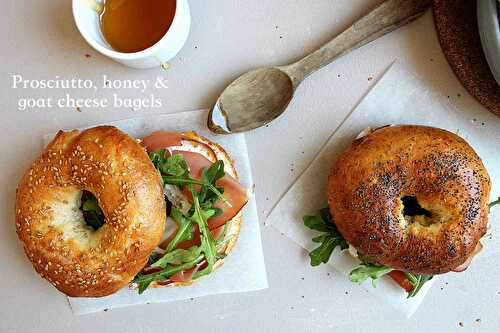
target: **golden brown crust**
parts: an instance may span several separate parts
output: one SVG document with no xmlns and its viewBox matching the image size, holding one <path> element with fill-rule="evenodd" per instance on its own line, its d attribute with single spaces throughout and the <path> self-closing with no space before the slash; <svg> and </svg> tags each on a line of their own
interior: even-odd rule
<svg viewBox="0 0 500 333">
<path fill-rule="evenodd" d="M 27 255 L 37 272 L 52 283 L 57 289 L 70 296 L 98 297 L 112 294 L 130 282 L 137 272 L 142 269 L 148 257 L 161 239 L 166 218 L 166 212 L 161 179 L 144 150 L 135 140 L 116 128 L 108 126 L 100 126 L 80 132 L 76 130 L 66 132 L 60 131 L 23 177 L 18 187 L 16 197 L 16 218 L 17 232 Z M 79 208 L 82 190 L 91 191 L 97 198 L 106 218 L 106 223 L 96 231 L 86 226 Z"/>
<path fill-rule="evenodd" d="M 211 152 L 207 152 L 206 156 L 211 156 L 212 163 L 218 160 L 223 160 L 225 163 L 225 168 L 227 173 L 237 180 L 239 180 L 239 178 L 233 161 L 223 147 L 205 137 L 199 135 L 195 132 L 187 132 L 182 133 L 186 138 L 207 146 L 211 149 Z M 218 251 L 219 253 L 227 255 L 231 252 L 235 245 L 239 236 L 241 225 L 243 221 L 243 215 L 241 211 L 229 222 L 228 227 L 224 239 L 229 240 L 226 246 Z M 155 282 L 149 286 L 155 288 L 170 287 L 180 287 L 189 286 L 200 280 L 200 279 L 184 282 L 178 282 L 166 285 L 160 285 Z M 224 263 L 224 259 L 220 259 L 214 264 L 212 272 L 222 267 Z"/>
<path fill-rule="evenodd" d="M 339 230 L 348 242 L 373 261 L 395 269 L 422 274 L 438 274 L 448 272 L 465 262 L 474 251 L 481 237 L 486 233 L 487 225 L 490 180 L 482 161 L 466 141 L 454 134 L 444 130 L 421 126 L 392 126 L 381 128 L 366 136 L 356 140 L 339 158 L 331 170 L 328 187 L 328 200 L 330 209 Z M 430 212 L 430 217 L 417 219 L 403 216 L 403 205 L 401 198 L 414 196 L 422 207 Z"/>
</svg>

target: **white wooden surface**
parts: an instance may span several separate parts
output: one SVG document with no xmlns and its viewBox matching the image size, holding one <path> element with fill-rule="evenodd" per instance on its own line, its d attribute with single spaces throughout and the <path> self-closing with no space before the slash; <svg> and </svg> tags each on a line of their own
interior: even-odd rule
<svg viewBox="0 0 500 333">
<path fill-rule="evenodd" d="M 33 272 L 16 237 L 13 217 L 15 187 L 23 172 L 40 152 L 42 135 L 63 128 L 81 127 L 89 124 L 157 112 L 153 110 L 137 111 L 122 109 L 88 110 L 61 109 L 20 111 L 16 109 L 17 100 L 21 95 L 62 97 L 64 91 L 39 90 L 27 91 L 11 89 L 10 74 L 17 73 L 27 78 L 77 77 L 99 80 L 103 73 L 114 79 L 166 77 L 169 87 L 160 94 L 164 104 L 161 112 L 172 112 L 209 107 L 223 87 L 239 74 L 253 67 L 286 63 L 321 45 L 379 2 L 374 0 L 204 0 L 190 0 L 193 22 L 190 39 L 168 71 L 158 69 L 139 71 L 126 68 L 97 54 L 80 37 L 72 21 L 70 0 L 38 0 L 24 1 L 8 0 L 0 15 L 2 41 L 1 45 L 0 134 L 0 221 L 0 286 L 0 332 L 158 332 L 162 331 L 213 332 L 307 332 L 335 331 L 366 332 L 415 332 L 430 331 L 449 332 L 494 331 L 500 327 L 500 294 L 499 269 L 495 259 L 478 259 L 491 262 L 492 275 L 478 276 L 473 265 L 465 274 L 447 276 L 431 290 L 423 305 L 411 319 L 406 320 L 356 286 L 326 267 L 309 269 L 305 252 L 273 229 L 264 227 L 262 233 L 270 286 L 268 290 L 250 294 L 224 295 L 162 305 L 148 305 L 77 317 L 72 315 L 65 298 Z M 457 82 L 441 53 L 430 12 L 417 21 L 339 60 L 305 82 L 299 89 L 289 111 L 270 126 L 250 133 L 247 137 L 257 189 L 257 200 L 262 224 L 271 208 L 306 166 L 328 137 L 387 67 L 396 59 L 406 63 L 434 89 L 462 107 L 476 103 Z M 141 97 L 141 92 L 120 92 L 120 96 Z M 111 96 L 113 91 L 99 91 L 98 96 Z M 74 95 L 86 95 L 80 91 L 70 91 Z"/>
</svg>

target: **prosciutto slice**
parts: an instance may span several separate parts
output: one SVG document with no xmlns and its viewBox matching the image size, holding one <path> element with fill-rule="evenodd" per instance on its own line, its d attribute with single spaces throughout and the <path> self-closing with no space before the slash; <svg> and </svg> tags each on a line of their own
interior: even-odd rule
<svg viewBox="0 0 500 333">
<path fill-rule="evenodd" d="M 170 154 L 181 154 L 184 158 L 189 166 L 191 178 L 201 179 L 202 170 L 211 166 L 213 162 L 200 153 L 181 149 L 183 140 L 192 141 L 181 133 L 162 131 L 157 131 L 142 139 L 142 144 L 149 152 L 172 148 Z M 212 230 L 219 228 L 232 219 L 241 210 L 248 200 L 246 190 L 236 179 L 226 173 L 226 175 L 218 181 L 216 185 L 224 189 L 224 196 L 230 203 L 231 207 L 220 200 L 213 206 L 222 210 L 222 214 L 208 220 L 209 229 Z M 196 142 L 200 145 L 211 155 L 215 155 L 211 147 L 201 142 Z M 190 193 L 186 193 L 189 199 L 191 197 Z"/>
<path fill-rule="evenodd" d="M 147 136 L 143 138 L 141 144 L 150 152 L 154 152 L 162 150 L 160 149 L 165 149 L 169 147 L 178 146 L 182 144 L 182 140 L 185 136 L 181 133 L 164 131 L 156 131 Z"/>
<path fill-rule="evenodd" d="M 234 178 L 227 174 L 218 181 L 216 185 L 224 189 L 224 197 L 228 200 L 232 207 L 220 200 L 213 206 L 222 210 L 222 214 L 208 220 L 209 229 L 212 230 L 222 226 L 236 215 L 243 207 L 246 204 L 247 200 L 246 190 Z M 190 177 L 200 180 L 203 168 L 207 168 L 211 166 L 212 162 L 202 155 L 198 153 L 187 151 L 174 150 L 171 154 L 182 154 L 190 168 Z"/>
</svg>

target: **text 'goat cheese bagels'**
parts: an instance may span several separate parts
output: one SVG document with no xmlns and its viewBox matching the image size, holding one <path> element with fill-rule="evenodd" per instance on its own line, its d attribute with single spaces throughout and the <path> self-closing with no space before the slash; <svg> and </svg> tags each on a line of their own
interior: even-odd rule
<svg viewBox="0 0 500 333">
<path fill-rule="evenodd" d="M 22 178 L 16 193 L 16 218 L 17 232 L 26 253 L 38 273 L 65 294 L 72 296 L 98 297 L 112 294 L 130 282 L 144 266 L 150 254 L 161 240 L 166 219 L 166 210 L 161 179 L 144 149 L 132 138 L 114 127 L 102 126 L 80 132 L 76 130 L 66 132 L 60 131 Z M 97 199 L 105 218 L 105 224 L 96 230 L 87 225 L 80 209 L 83 190 L 91 192 Z"/>
<path fill-rule="evenodd" d="M 438 274 L 451 271 L 463 264 L 473 253 L 487 229 L 488 203 L 490 188 L 490 180 L 486 170 L 477 154 L 461 137 L 447 131 L 431 127 L 402 125 L 384 127 L 356 140 L 337 160 L 330 172 L 328 187 L 328 203 L 336 225 L 348 242 L 372 261 L 396 269 L 421 274 Z"/>
</svg>

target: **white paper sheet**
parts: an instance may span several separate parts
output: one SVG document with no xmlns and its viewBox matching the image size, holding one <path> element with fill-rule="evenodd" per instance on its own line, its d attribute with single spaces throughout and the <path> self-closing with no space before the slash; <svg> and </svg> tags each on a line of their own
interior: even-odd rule
<svg viewBox="0 0 500 333">
<path fill-rule="evenodd" d="M 271 212 L 266 223 L 276 228 L 302 247 L 309 251 L 318 246 L 310 240 L 316 233 L 304 227 L 302 220 L 303 215 L 314 215 L 321 208 L 326 206 L 326 182 L 329 169 L 341 152 L 347 148 L 355 137 L 364 129 L 368 127 L 374 128 L 389 124 L 418 124 L 440 127 L 459 134 L 470 143 L 482 159 L 489 173 L 493 183 L 491 200 L 500 196 L 500 171 L 500 119 L 486 111 L 478 104 L 476 109 L 457 110 L 448 101 L 446 97 L 434 93 L 419 79 L 399 64 L 394 64 L 356 108 L 333 134 L 311 164 L 293 185 Z M 408 318 L 416 311 L 432 284 L 438 277 L 426 284 L 416 297 L 406 300 L 406 293 L 387 276 L 377 283 L 377 288 L 373 288 L 370 281 L 366 281 L 363 285 L 368 291 L 391 305 Z M 488 236 L 500 233 L 500 209 L 494 209 L 490 215 L 491 229 L 483 241 L 485 248 L 479 256 L 488 256 L 500 253 L 500 238 Z M 359 263 L 348 254 L 336 252 L 328 263 L 346 275 Z"/>
<path fill-rule="evenodd" d="M 268 286 L 261 241 L 260 227 L 255 199 L 253 196 L 243 210 L 243 222 L 238 240 L 233 250 L 225 259 L 224 265 L 218 270 L 191 286 L 176 288 L 159 288 L 149 289 L 140 296 L 137 291 L 125 288 L 113 295 L 101 298 L 68 298 L 74 314 L 86 314 L 104 310 L 139 304 L 168 302 L 218 294 L 254 291 L 264 289 Z M 207 110 L 173 114 L 155 115 L 112 122 L 105 124 L 116 126 L 134 137 L 139 138 L 158 130 L 181 131 L 194 131 L 222 145 L 228 152 L 234 161 L 242 184 L 247 187 L 254 186 L 245 138 L 243 134 L 227 136 L 213 136 L 205 130 L 206 126 Z M 46 144 L 55 135 L 51 134 L 45 137 Z"/>
</svg>

